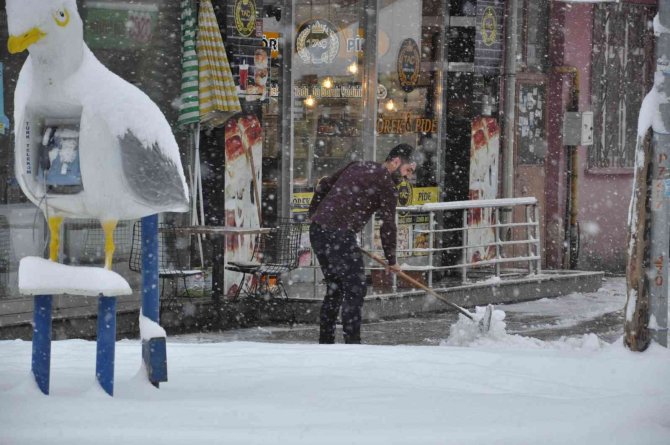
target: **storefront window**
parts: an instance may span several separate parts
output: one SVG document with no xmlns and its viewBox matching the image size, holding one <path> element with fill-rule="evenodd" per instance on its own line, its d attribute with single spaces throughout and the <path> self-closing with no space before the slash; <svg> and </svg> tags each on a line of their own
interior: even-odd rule
<svg viewBox="0 0 670 445">
<path fill-rule="evenodd" d="M 378 43 L 377 47 L 378 87 L 377 95 L 376 156 L 377 160 L 383 161 L 391 148 L 400 143 L 406 143 L 415 147 L 418 163 L 416 183 L 422 186 L 437 186 L 436 172 L 439 125 L 438 103 L 440 104 L 441 66 L 442 19 L 439 1 L 383 0 L 380 4 L 378 19 Z"/>
<path fill-rule="evenodd" d="M 291 71 L 292 79 L 294 143 L 293 158 L 293 187 L 311 187 L 318 178 L 332 173 L 350 161 L 363 158 L 362 122 L 365 111 L 363 105 L 362 69 L 360 65 L 363 31 L 360 27 L 360 18 L 363 13 L 363 3 L 358 1 L 332 2 L 328 0 L 317 0 L 309 1 L 299 0 L 294 3 L 294 51 Z"/>
<path fill-rule="evenodd" d="M 654 17 L 655 7 L 623 3 L 602 5 L 595 6 L 593 24 L 593 48 L 591 82 L 594 117 L 594 138 L 593 149 L 589 151 L 589 168 L 594 169 L 625 169 L 634 167 L 638 112 L 645 95 L 650 88 L 653 74 L 653 31 L 649 25 Z"/>
<path fill-rule="evenodd" d="M 538 72 L 545 72 L 548 67 L 548 42 L 549 36 L 547 32 L 549 21 L 549 0 L 519 0 L 517 3 L 517 9 L 519 24 L 517 31 L 518 44 L 517 47 L 517 59 L 521 66 L 529 71 Z"/>
</svg>

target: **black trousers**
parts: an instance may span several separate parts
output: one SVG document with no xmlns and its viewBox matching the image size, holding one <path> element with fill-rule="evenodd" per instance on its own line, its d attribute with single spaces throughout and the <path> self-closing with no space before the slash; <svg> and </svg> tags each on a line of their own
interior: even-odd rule
<svg viewBox="0 0 670 445">
<path fill-rule="evenodd" d="M 320 332 L 319 343 L 330 344 L 334 343 L 337 317 L 341 308 L 341 316 L 345 343 L 355 344 L 361 342 L 360 333 L 363 303 L 367 290 L 362 254 L 357 242 L 355 233 L 347 230 L 327 229 L 313 222 L 310 227 L 310 240 L 324 276 L 327 287 L 320 314 Z"/>
</svg>

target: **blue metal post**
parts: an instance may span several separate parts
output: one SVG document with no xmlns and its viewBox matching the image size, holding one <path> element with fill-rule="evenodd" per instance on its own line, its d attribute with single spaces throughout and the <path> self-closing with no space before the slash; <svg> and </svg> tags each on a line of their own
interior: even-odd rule
<svg viewBox="0 0 670 445">
<path fill-rule="evenodd" d="M 116 329 L 116 297 L 110 297 L 100 294 L 98 302 L 97 341 L 96 377 L 101 387 L 111 396 L 113 396 Z"/>
<path fill-rule="evenodd" d="M 158 244 L 158 214 L 142 218 L 142 315 L 159 324 L 159 310 L 160 306 L 159 295 L 159 278 L 158 257 L 159 253 Z M 155 386 L 159 387 L 159 382 L 167 381 L 167 364 L 165 338 L 142 339 L 142 354 L 149 381 Z"/>
<path fill-rule="evenodd" d="M 38 295 L 34 297 L 34 308 L 33 319 L 34 321 L 32 343 L 32 371 L 39 389 L 45 394 L 49 395 L 50 371 L 51 343 L 52 335 L 52 295 Z"/>
<path fill-rule="evenodd" d="M 142 312 L 144 316 L 157 323 L 159 322 L 159 286 L 158 263 L 158 215 L 154 214 L 143 218 L 141 222 L 142 246 Z"/>
</svg>

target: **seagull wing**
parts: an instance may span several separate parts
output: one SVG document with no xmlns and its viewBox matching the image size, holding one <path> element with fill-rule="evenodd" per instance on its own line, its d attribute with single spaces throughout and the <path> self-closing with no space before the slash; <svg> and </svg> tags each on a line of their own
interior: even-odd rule
<svg viewBox="0 0 670 445">
<path fill-rule="evenodd" d="M 156 143 L 150 146 L 145 146 L 132 131 L 128 130 L 124 136 L 118 138 L 121 150 L 122 170 L 128 185 L 138 199 L 153 207 L 159 208 L 163 211 L 176 211 L 183 212 L 188 210 L 188 201 L 184 191 L 180 168 L 174 161 L 165 155 L 165 151 Z"/>
</svg>

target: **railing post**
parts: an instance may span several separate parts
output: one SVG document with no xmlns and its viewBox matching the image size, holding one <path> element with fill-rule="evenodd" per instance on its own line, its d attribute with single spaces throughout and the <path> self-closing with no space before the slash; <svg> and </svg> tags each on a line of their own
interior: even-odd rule
<svg viewBox="0 0 670 445">
<path fill-rule="evenodd" d="M 467 274 L 468 252 L 468 225 L 467 221 L 468 213 L 468 209 L 463 209 L 463 229 L 462 240 L 463 238 L 462 247 L 462 283 L 467 283 Z"/>
<path fill-rule="evenodd" d="M 433 252 L 434 244 L 434 213 L 431 209 L 429 212 L 429 240 L 428 244 L 429 248 L 429 266 L 430 266 L 428 274 L 428 286 L 432 288 L 433 282 L 433 268 L 434 256 Z"/>
<path fill-rule="evenodd" d="M 533 273 L 533 265 L 534 261 L 531 257 L 533 256 L 534 244 L 533 238 L 531 236 L 531 227 L 534 232 L 534 223 L 533 218 L 530 211 L 530 206 L 526 205 L 525 208 L 526 230 L 527 249 L 528 261 L 528 271 L 529 275 Z M 531 223 L 533 223 L 532 228 Z"/>
<path fill-rule="evenodd" d="M 535 222 L 534 226 L 535 230 L 535 242 L 536 256 L 538 257 L 536 265 L 536 273 L 540 274 L 542 269 L 541 264 L 541 251 L 542 253 L 541 244 L 540 223 L 539 214 L 539 210 L 537 204 L 534 204 L 533 207 Z"/>
<path fill-rule="evenodd" d="M 494 234 L 495 232 L 496 260 L 495 270 L 496 272 L 496 276 L 499 277 L 501 276 L 500 263 L 500 257 L 501 259 L 500 250 L 500 207 L 495 207 L 494 211 L 495 219 L 495 229 Z"/>
<path fill-rule="evenodd" d="M 392 275 L 392 292 L 395 294 L 397 291 L 397 276 L 394 272 Z M 394 216 L 396 228 L 398 227 L 398 212 L 396 212 Z M 397 253 L 396 254 L 397 256 L 396 260 L 399 265 L 400 263 L 400 259 Z"/>
</svg>

